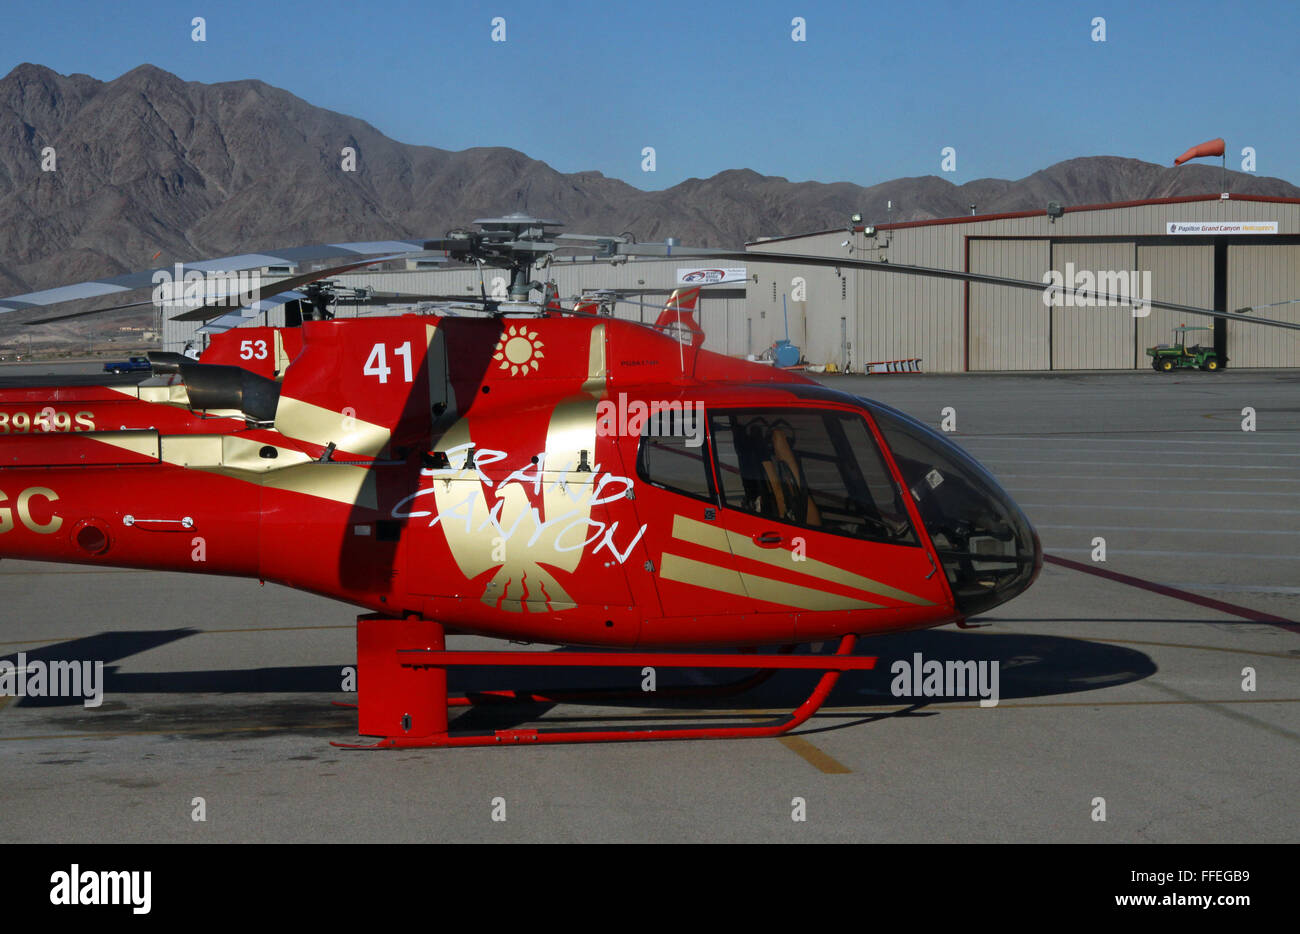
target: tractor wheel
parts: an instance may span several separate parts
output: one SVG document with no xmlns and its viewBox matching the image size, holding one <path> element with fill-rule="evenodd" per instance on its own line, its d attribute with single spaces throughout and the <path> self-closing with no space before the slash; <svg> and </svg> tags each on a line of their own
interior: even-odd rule
<svg viewBox="0 0 1300 934">
<path fill-rule="evenodd" d="M 1160 360 L 1158 363 L 1158 368 L 1163 372 L 1170 372 L 1175 368 L 1173 360 L 1166 358 Z"/>
<path fill-rule="evenodd" d="M 1213 372 L 1219 370 L 1219 362 L 1215 359 L 1211 358 L 1206 360 L 1203 368 L 1207 371 Z"/>
</svg>

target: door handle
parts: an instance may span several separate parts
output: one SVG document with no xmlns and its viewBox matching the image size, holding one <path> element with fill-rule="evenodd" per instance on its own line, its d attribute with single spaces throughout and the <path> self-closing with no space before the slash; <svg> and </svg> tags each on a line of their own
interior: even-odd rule
<svg viewBox="0 0 1300 934">
<path fill-rule="evenodd" d="M 772 531 L 764 531 L 766 532 L 756 533 L 753 537 L 753 541 L 761 547 L 768 548 L 775 548 L 781 546 L 783 539 L 780 533 Z"/>
</svg>

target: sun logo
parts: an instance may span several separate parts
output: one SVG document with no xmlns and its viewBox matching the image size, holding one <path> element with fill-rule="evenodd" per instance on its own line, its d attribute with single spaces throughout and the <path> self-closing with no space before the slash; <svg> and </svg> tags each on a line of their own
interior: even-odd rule
<svg viewBox="0 0 1300 934">
<path fill-rule="evenodd" d="M 526 327 L 511 326 L 508 331 L 503 332 L 495 348 L 493 359 L 500 362 L 500 369 L 510 369 L 510 375 L 527 374 L 530 370 L 537 371 L 540 367 L 539 361 L 544 355 L 541 348 L 545 345 L 537 339 L 537 332 L 528 332 Z"/>
</svg>

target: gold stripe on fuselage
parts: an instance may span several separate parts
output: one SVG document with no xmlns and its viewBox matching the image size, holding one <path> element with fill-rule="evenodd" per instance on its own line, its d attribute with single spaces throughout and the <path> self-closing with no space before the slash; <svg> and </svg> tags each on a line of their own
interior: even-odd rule
<svg viewBox="0 0 1300 934">
<path fill-rule="evenodd" d="M 831 564 L 805 557 L 796 563 L 787 549 L 763 549 L 748 536 L 714 525 L 676 514 L 673 524 L 673 535 L 675 539 L 692 542 L 722 553 L 752 560 L 797 573 L 830 581 L 850 588 L 920 606 L 932 606 L 932 602 L 905 591 Z M 742 572 L 742 577 L 747 581 L 753 576 L 757 587 L 770 594 L 770 587 L 759 582 L 769 579 Z M 782 586 L 798 587 L 797 583 Z"/>
<path fill-rule="evenodd" d="M 765 602 L 805 610 L 873 609 L 881 606 L 857 598 L 828 593 L 811 588 L 749 573 L 738 573 L 733 569 L 665 552 L 661 558 L 661 578 L 736 596 L 748 597 Z"/>
<path fill-rule="evenodd" d="M 368 509 L 377 509 L 377 492 L 372 471 L 365 466 L 316 462 L 300 451 L 268 444 L 257 440 L 224 435 L 159 436 L 155 431 L 86 433 L 85 437 L 131 452 L 160 459 L 170 465 L 238 479 L 276 489 L 294 492 Z M 276 458 L 263 458 L 260 452 L 267 447 L 275 449 Z"/>
<path fill-rule="evenodd" d="M 339 450 L 372 457 L 378 455 L 388 443 L 392 432 L 387 428 L 307 402 L 282 395 L 279 400 L 274 421 L 275 430 L 284 436 L 324 446 L 333 443 Z"/>
</svg>

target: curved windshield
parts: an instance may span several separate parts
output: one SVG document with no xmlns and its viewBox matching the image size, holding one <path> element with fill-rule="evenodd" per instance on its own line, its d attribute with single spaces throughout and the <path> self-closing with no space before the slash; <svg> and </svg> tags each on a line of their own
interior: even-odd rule
<svg viewBox="0 0 1300 934">
<path fill-rule="evenodd" d="M 866 402 L 893 455 L 943 565 L 959 609 L 967 616 L 984 611 L 1017 596 L 1031 584 L 1041 565 L 1041 546 L 1026 516 L 979 463 L 940 434 L 897 410 L 872 402 Z"/>
</svg>

